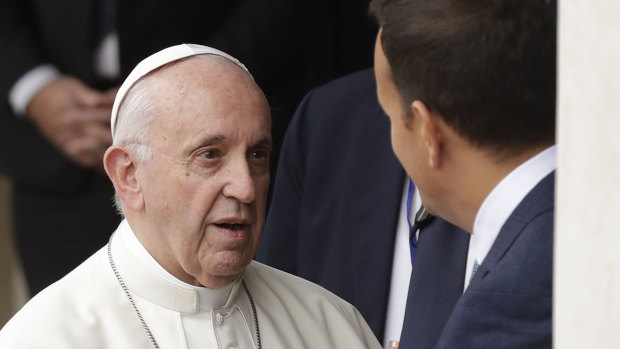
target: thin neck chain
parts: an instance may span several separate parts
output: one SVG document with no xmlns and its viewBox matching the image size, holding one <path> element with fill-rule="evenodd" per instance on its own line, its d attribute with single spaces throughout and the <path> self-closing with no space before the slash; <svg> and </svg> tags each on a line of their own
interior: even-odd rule
<svg viewBox="0 0 620 349">
<path fill-rule="evenodd" d="M 118 271 L 113 260 L 111 252 L 111 246 L 112 236 L 108 242 L 107 249 L 108 256 L 111 267 L 119 283 L 130 302 L 142 325 L 145 330 L 150 342 L 155 349 L 160 349 L 153 335 L 138 309 L 134 301 Z"/>
<path fill-rule="evenodd" d="M 111 252 L 111 243 L 114 233 L 107 244 L 107 251 L 110 264 L 113 271 L 120 285 L 131 304 L 138 318 L 142 325 L 153 348 L 160 349 L 153 335 L 137 307 L 129 291 L 115 265 Z M 250 302 L 255 327 L 257 343 L 257 349 L 262 349 L 258 320 L 255 304 L 252 296 L 244 281 L 241 281 Z"/>
<path fill-rule="evenodd" d="M 257 349 L 262 349 L 261 339 L 260 334 L 258 320 L 257 313 L 254 301 L 249 290 L 246 285 L 244 280 L 243 279 L 242 283 L 247 295 L 250 302 L 251 307 L 253 316 L 256 334 L 257 344 Z"/>
</svg>

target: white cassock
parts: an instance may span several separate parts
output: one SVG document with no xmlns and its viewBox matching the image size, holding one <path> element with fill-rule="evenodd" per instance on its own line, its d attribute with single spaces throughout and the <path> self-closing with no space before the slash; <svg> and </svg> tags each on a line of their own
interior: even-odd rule
<svg viewBox="0 0 620 349">
<path fill-rule="evenodd" d="M 262 348 L 308 348 L 312 349 L 345 348 L 382 348 L 360 314 L 353 306 L 321 287 L 297 277 L 253 261 L 233 283 L 221 289 L 211 289 L 189 285 L 175 278 L 156 263 L 136 238 L 127 222 L 123 221 L 111 241 L 112 260 L 132 299 L 159 347 L 163 349 L 232 348 L 257 348 L 256 322 L 258 326 Z M 104 247 L 62 279 L 45 289 L 24 306 L 0 331 L 0 349 L 56 348 L 123 349 L 153 348 L 145 329 L 112 268 L 108 253 L 108 247 Z"/>
</svg>

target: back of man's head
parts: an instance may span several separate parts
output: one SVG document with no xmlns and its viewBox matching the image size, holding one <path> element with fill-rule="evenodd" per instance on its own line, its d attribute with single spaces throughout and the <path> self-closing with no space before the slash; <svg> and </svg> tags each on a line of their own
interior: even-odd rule
<svg viewBox="0 0 620 349">
<path fill-rule="evenodd" d="M 472 144 L 502 156 L 511 156 L 531 147 L 554 143 L 555 135 L 555 18 L 551 8 L 542 0 L 372 0 L 369 10 L 378 20 L 382 28 L 382 47 L 391 69 L 393 79 L 406 106 L 405 110 L 411 111 L 410 106 L 413 101 L 420 100 L 431 110 L 439 113 L 447 123 Z"/>
</svg>

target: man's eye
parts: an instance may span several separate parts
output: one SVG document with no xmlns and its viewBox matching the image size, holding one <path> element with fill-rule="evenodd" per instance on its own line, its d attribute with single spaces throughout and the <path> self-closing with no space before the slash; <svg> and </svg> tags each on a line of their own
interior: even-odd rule
<svg viewBox="0 0 620 349">
<path fill-rule="evenodd" d="M 219 157 L 220 153 L 217 149 L 208 149 L 210 150 L 206 150 L 200 153 L 199 156 L 206 159 L 214 159 L 218 157 Z"/>
<path fill-rule="evenodd" d="M 269 154 L 269 152 L 261 150 L 257 150 L 255 151 L 251 151 L 249 154 L 249 158 L 254 159 L 261 159 L 268 158 Z"/>
</svg>

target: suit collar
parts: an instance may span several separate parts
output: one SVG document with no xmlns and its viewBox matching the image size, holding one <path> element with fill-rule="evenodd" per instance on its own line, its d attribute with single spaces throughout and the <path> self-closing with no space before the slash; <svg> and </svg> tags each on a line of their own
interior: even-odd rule
<svg viewBox="0 0 620 349">
<path fill-rule="evenodd" d="M 500 231 L 488 254 L 478 270 L 472 282 L 485 276 L 491 270 L 495 267 L 506 253 L 523 230 L 534 218 L 542 213 L 554 209 L 554 197 L 555 169 L 540 181 L 526 196 L 519 204 L 510 216 Z"/>
</svg>

